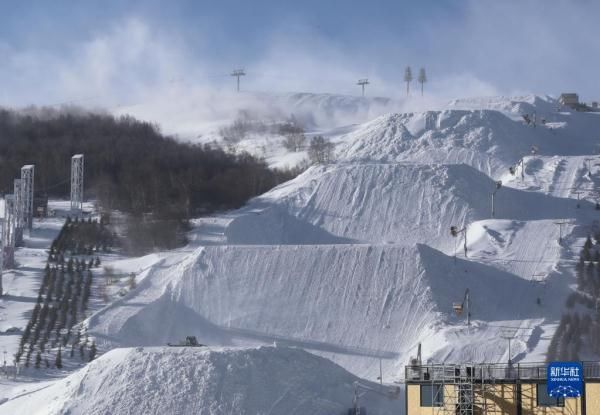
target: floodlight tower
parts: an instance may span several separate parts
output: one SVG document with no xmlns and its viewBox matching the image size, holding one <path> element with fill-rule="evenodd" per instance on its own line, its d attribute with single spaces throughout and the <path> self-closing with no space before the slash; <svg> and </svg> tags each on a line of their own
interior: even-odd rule
<svg viewBox="0 0 600 415">
<path fill-rule="evenodd" d="M 22 204 L 21 183 L 21 179 L 14 179 L 14 188 L 13 192 L 14 198 L 15 229 L 15 245 L 18 246 L 22 245 L 23 227 L 23 209 Z"/>
<path fill-rule="evenodd" d="M 357 83 L 358 86 L 359 84 L 362 88 L 362 95 L 364 98 L 365 94 L 365 85 L 368 85 L 369 83 L 368 79 L 359 79 Z"/>
<path fill-rule="evenodd" d="M 81 211 L 83 207 L 83 197 L 84 175 L 84 154 L 77 154 L 72 157 L 71 162 L 71 211 Z"/>
<path fill-rule="evenodd" d="M 31 233 L 33 222 L 33 207 L 34 185 L 34 165 L 24 165 L 21 170 L 21 198 L 23 223 Z"/>
<path fill-rule="evenodd" d="M 235 69 L 231 74 L 232 77 L 236 77 L 237 79 L 237 92 L 241 91 L 240 90 L 240 77 L 245 76 L 246 74 L 244 70 L 245 69 Z"/>
<path fill-rule="evenodd" d="M 0 218 L 0 246 L 1 250 L 0 255 L 0 295 L 4 294 L 3 293 L 2 280 L 2 276 L 4 264 L 4 248 L 3 250 L 5 240 L 4 227 L 4 218 Z"/>
<path fill-rule="evenodd" d="M 12 268 L 14 264 L 15 234 L 16 229 L 15 224 L 16 220 L 15 211 L 14 195 L 10 194 L 5 196 L 5 205 L 4 224 L 3 239 L 4 265 L 8 268 Z"/>
</svg>

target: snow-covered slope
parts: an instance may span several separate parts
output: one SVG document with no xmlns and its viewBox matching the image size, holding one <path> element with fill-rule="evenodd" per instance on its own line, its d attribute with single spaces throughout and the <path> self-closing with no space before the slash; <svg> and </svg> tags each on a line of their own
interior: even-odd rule
<svg viewBox="0 0 600 415">
<path fill-rule="evenodd" d="M 361 243 L 397 243 L 408 245 L 420 242 L 446 251 L 453 248 L 455 242 L 448 232 L 451 226 L 462 226 L 473 221 L 491 218 L 491 193 L 495 187 L 494 181 L 484 174 L 467 165 L 396 164 L 368 162 L 314 167 L 296 179 L 256 199 L 238 213 L 226 229 L 227 242 L 233 244 L 309 244 L 356 242 Z M 526 220 L 570 217 L 582 213 L 575 210 L 572 201 L 542 194 L 504 188 L 497 192 L 495 203 L 496 219 Z"/>
<path fill-rule="evenodd" d="M 562 124 L 529 126 L 517 117 L 520 111 L 536 109 L 540 115 L 555 105 L 550 98 L 534 98 L 519 102 L 498 99 L 481 106 L 503 110 L 453 110 L 387 115 L 337 135 L 338 149 L 336 163 L 311 168 L 301 176 L 257 198 L 238 211 L 200 221 L 191 235 L 192 245 L 157 264 L 136 293 L 90 319 L 90 328 L 108 348 L 116 345 L 159 344 L 184 335 L 187 330 L 214 344 L 241 344 L 277 340 L 305 347 L 327 356 L 359 374 L 373 377 L 376 370 L 372 360 L 385 356 L 384 366 L 400 377 L 401 368 L 417 342 L 422 341 L 432 358 L 495 361 L 506 359 L 506 347 L 497 341 L 500 325 L 522 327 L 523 335 L 513 346 L 524 358 L 543 359 L 544 347 L 538 332 L 550 333 L 562 310 L 544 304 L 562 304 L 569 291 L 569 267 L 559 265 L 569 247 L 558 245 L 556 220 L 570 220 L 573 224 L 563 228 L 567 241 L 579 224 L 590 224 L 596 215 L 590 200 L 581 201 L 578 209 L 572 192 L 546 191 L 563 186 L 571 188 L 582 183 L 580 174 L 559 175 L 546 154 L 565 154 L 561 159 L 571 167 L 585 160 L 580 155 L 592 150 L 596 143 L 587 126 L 600 123 L 597 114 L 556 113 Z M 476 329 L 465 330 L 462 321 L 453 316 L 451 303 L 460 300 L 467 287 L 472 293 Z M 463 235 L 453 239 L 448 230 L 452 226 L 467 227 L 469 261 L 451 258 L 456 253 L 463 256 Z M 507 173 L 508 167 L 525 155 L 525 181 Z M 491 219 L 491 194 L 499 177 L 506 183 L 495 196 L 495 219 Z M 532 280 L 548 282 L 543 291 Z M 528 155 L 534 144 L 539 154 Z M 524 296 L 517 301 L 514 293 Z"/>
<path fill-rule="evenodd" d="M 445 110 L 417 113 L 384 115 L 339 138 L 337 158 L 339 162 L 398 162 L 459 164 L 466 163 L 493 177 L 504 174 L 509 166 L 516 164 L 519 159 L 530 154 L 534 145 L 538 155 L 577 155 L 592 154 L 598 150 L 599 141 L 592 131 L 600 124 L 600 114 L 590 113 L 553 113 L 552 117 L 560 122 L 551 125 L 539 125 L 535 128 L 505 113 L 489 110 Z"/>
<path fill-rule="evenodd" d="M 530 94 L 521 96 L 497 96 L 481 97 L 461 98 L 450 101 L 447 105 L 449 109 L 476 110 L 480 110 L 484 109 L 497 111 L 519 115 L 524 113 L 533 114 L 534 112 L 545 113 L 550 113 L 555 111 L 560 107 L 556 99 L 547 95 L 542 96 Z"/>
<path fill-rule="evenodd" d="M 216 415 L 243 414 L 302 414 L 343 415 L 352 405 L 353 383 L 359 379 L 331 362 L 298 349 L 262 347 L 254 349 L 213 350 L 190 348 L 117 349 L 108 353 L 79 371 L 46 388 L 11 400 L 0 406 L 0 414 L 60 415 L 157 414 L 191 414 Z M 363 401 L 374 414 L 397 414 L 401 407 L 401 400 L 386 400 L 365 396 Z"/>
<path fill-rule="evenodd" d="M 446 353 L 463 340 L 464 334 L 455 335 L 443 342 L 445 326 L 463 323 L 452 314 L 452 302 L 460 300 L 466 288 L 472 290 L 474 319 L 485 324 L 496 321 L 542 319 L 547 311 L 536 305 L 537 288 L 529 282 L 529 275 L 518 276 L 492 266 L 450 257 L 424 245 L 411 247 L 380 245 L 291 245 L 287 246 L 229 246 L 200 248 L 173 269 L 179 269 L 174 280 L 168 273 L 153 279 L 154 286 L 166 288 L 149 296 L 146 288 L 97 314 L 91 322 L 94 334 L 102 347 L 163 344 L 193 333 L 203 342 L 231 345 L 275 341 L 309 349 L 328 357 L 357 373 L 370 376 L 375 373 L 374 359 L 386 358 L 386 371 L 398 374 L 417 342 L 436 336 L 438 343 L 430 347 L 429 352 Z M 562 295 L 553 288 L 548 290 L 549 302 Z M 515 308 L 505 308 L 512 301 L 520 305 Z M 549 252 L 547 259 L 555 259 L 556 253 Z M 491 328 L 488 335 L 498 330 Z"/>
<path fill-rule="evenodd" d="M 147 271 L 140 275 L 137 288 L 89 318 L 86 324 L 102 353 L 115 347 L 160 346 L 193 335 L 210 346 L 245 347 L 274 343 L 298 347 L 329 358 L 355 374 L 375 380 L 381 359 L 385 382 L 402 379 L 403 366 L 421 341 L 425 360 L 463 362 L 542 361 L 574 282 L 573 270 L 578 250 L 599 213 L 593 207 L 600 183 L 600 158 L 594 156 L 600 124 L 599 114 L 555 112 L 556 101 L 547 97 L 525 97 L 516 99 L 494 98 L 453 102 L 453 108 L 430 112 L 385 115 L 365 124 L 337 129 L 328 136 L 337 145 L 335 162 L 313 167 L 293 180 L 249 202 L 243 209 L 195 220 L 188 247 L 138 260 Z M 462 301 L 467 287 L 471 294 L 472 326 L 453 313 L 453 303 Z M 154 352 L 164 365 L 165 382 L 179 372 L 172 370 L 179 352 Z M 113 364 L 108 353 L 106 378 L 113 379 L 126 367 Z M 279 349 L 264 350 L 260 362 L 281 359 Z M 498 179 L 504 183 L 495 195 L 495 218 L 491 217 L 491 195 Z M 501 335 L 508 327 L 513 333 L 511 355 Z M 521 115 L 536 113 L 538 125 L 525 125 Z M 467 227 L 457 238 L 450 236 L 450 226 Z M 219 399 L 205 394 L 207 405 L 218 405 Z M 507 170 L 524 157 L 514 176 Z M 335 104 L 339 98 L 323 98 L 325 106 Z M 287 376 L 283 368 L 267 366 L 265 372 L 279 370 Z M 252 401 L 244 400 L 243 406 L 257 410 Z M 251 381 L 242 380 L 240 386 L 249 389 Z M 328 399 L 334 400 L 337 392 L 330 390 Z M 70 388 L 64 382 L 56 393 Z M 462 251 L 465 236 L 468 253 Z M 287 413 L 277 407 L 271 413 Z"/>
<path fill-rule="evenodd" d="M 502 326 L 518 327 L 521 332 L 513 347 L 520 359 L 544 359 L 544 350 L 562 310 L 549 304 L 562 304 L 570 291 L 571 268 L 572 250 L 568 244 L 577 242 L 582 226 L 593 222 L 595 213 L 591 200 L 581 201 L 577 209 L 573 191 L 559 192 L 560 187 L 573 188 L 584 183 L 578 166 L 597 143 L 590 125 L 600 125 L 598 114 L 553 113 L 554 123 L 527 125 L 518 117 L 521 112 L 535 110 L 540 118 L 555 105 L 551 98 L 532 98 L 521 101 L 497 99 L 482 102 L 480 110 L 459 109 L 388 115 L 336 135 L 337 159 L 333 164 L 311 168 L 301 176 L 257 198 L 238 211 L 199 221 L 190 236 L 193 244 L 156 265 L 134 294 L 90 319 L 90 329 L 105 346 L 159 344 L 184 335 L 187 329 L 212 344 L 250 344 L 277 340 L 304 347 L 331 358 L 359 375 L 374 376 L 378 369 L 373 360 L 384 358 L 384 367 L 397 377 L 417 342 L 423 342 L 429 357 L 439 360 L 506 360 L 506 347 L 498 338 Z M 452 302 L 460 301 L 467 287 L 472 293 L 474 328 L 468 329 L 452 314 Z M 451 258 L 456 253 L 463 257 L 463 236 L 450 237 L 449 227 L 467 225 L 468 261 Z M 525 180 L 507 173 L 509 167 L 525 156 Z M 495 219 L 491 218 L 491 195 L 497 179 L 505 181 L 495 198 Z M 558 245 L 556 219 L 573 222 L 563 228 L 564 244 Z M 586 186 L 595 187 L 595 169 Z M 530 281 L 544 281 L 544 289 Z M 538 154 L 529 155 L 533 144 Z M 554 167 L 555 154 L 562 154 Z M 560 174 L 562 164 L 569 173 Z"/>
</svg>

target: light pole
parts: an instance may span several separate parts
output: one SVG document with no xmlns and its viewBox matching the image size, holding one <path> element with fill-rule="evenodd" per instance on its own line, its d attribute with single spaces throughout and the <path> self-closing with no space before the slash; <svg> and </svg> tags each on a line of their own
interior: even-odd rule
<svg viewBox="0 0 600 415">
<path fill-rule="evenodd" d="M 498 190 L 502 187 L 502 181 L 496 181 L 495 183 L 495 187 L 492 193 L 491 194 L 491 217 L 494 218 L 495 218 L 495 195 Z"/>
<path fill-rule="evenodd" d="M 559 244 L 562 243 L 562 226 L 567 224 L 570 223 L 566 221 L 563 221 L 559 222 L 555 222 L 553 223 L 559 226 Z"/>
<path fill-rule="evenodd" d="M 546 274 L 542 273 L 533 273 L 531 277 L 531 279 L 532 283 L 536 284 L 541 287 L 538 291 L 538 295 L 536 299 L 536 304 L 541 307 L 542 303 L 541 298 L 542 294 L 543 286 L 544 288 L 546 282 L 544 278 L 546 277 Z"/>
<path fill-rule="evenodd" d="M 512 366 L 511 351 L 511 341 L 515 336 L 518 329 L 519 328 L 514 328 L 516 329 L 505 329 L 501 331 L 501 338 L 508 340 L 508 361 L 509 367 Z"/>
<path fill-rule="evenodd" d="M 516 174 L 516 170 L 519 165 L 520 165 L 521 169 L 521 179 L 523 182 L 524 178 L 524 160 L 527 155 L 526 153 L 514 166 L 510 166 L 509 168 L 509 172 L 514 176 Z M 537 154 L 539 150 L 539 147 L 535 145 L 531 145 L 530 150 L 530 154 L 533 155 Z"/>
<path fill-rule="evenodd" d="M 467 256 L 467 226 L 469 225 L 465 225 L 464 228 L 463 228 L 459 230 L 457 226 L 451 226 L 450 228 L 450 232 L 453 237 L 457 237 L 459 234 L 464 233 L 464 247 L 465 259 Z M 455 257 L 456 259 L 456 255 L 455 253 Z"/>
</svg>

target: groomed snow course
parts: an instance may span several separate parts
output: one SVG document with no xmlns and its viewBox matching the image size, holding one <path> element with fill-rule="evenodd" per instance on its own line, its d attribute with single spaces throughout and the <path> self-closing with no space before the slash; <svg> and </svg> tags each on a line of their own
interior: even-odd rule
<svg viewBox="0 0 600 415">
<path fill-rule="evenodd" d="M 339 164 L 313 167 L 297 178 L 257 198 L 238 212 L 224 231 L 228 244 L 328 244 L 361 243 L 413 245 L 423 243 L 450 253 L 456 241 L 449 234 L 450 227 L 491 218 L 491 193 L 495 188 L 495 181 L 468 165 L 449 165 L 369 162 L 365 163 Z M 575 212 L 571 200 L 505 187 L 496 194 L 495 207 L 496 219 L 529 220 L 568 217 L 574 215 L 586 215 L 587 211 Z"/>
<path fill-rule="evenodd" d="M 479 109 L 461 109 L 385 115 L 334 138 L 338 144 L 337 160 L 329 165 L 313 167 L 295 179 L 259 197 L 240 210 L 201 222 L 190 237 L 196 242 L 155 267 L 134 294 L 91 318 L 90 327 L 109 348 L 117 345 L 158 344 L 183 335 L 186 327 L 195 327 L 197 335 L 217 344 L 241 344 L 249 340 L 287 339 L 291 343 L 318 351 L 358 374 L 373 376 L 377 356 L 387 355 L 386 367 L 398 374 L 418 341 L 428 342 L 430 356 L 469 359 L 481 356 L 492 362 L 505 358 L 504 347 L 491 348 L 488 339 L 498 334 L 494 324 L 523 325 L 529 332 L 542 324 L 544 317 L 554 321 L 561 313 L 535 304 L 540 295 L 544 304 L 561 304 L 569 292 L 567 275 L 557 265 L 564 253 L 556 241 L 554 221 L 567 219 L 584 225 L 593 221 L 593 206 L 588 200 L 577 210 L 570 193 L 552 193 L 505 186 L 496 193 L 496 218 L 491 220 L 491 196 L 496 180 L 526 154 L 525 169 L 531 171 L 531 145 L 536 145 L 537 159 L 547 154 L 566 154 L 565 159 L 590 151 L 597 143 L 589 126 L 600 124 L 599 115 L 555 112 L 555 101 L 546 97 L 527 97 L 522 101 L 499 99 L 456 102 L 455 107 L 477 105 Z M 453 331 L 452 302 L 461 300 L 467 286 L 472 290 L 479 333 Z M 470 223 L 467 233 L 473 260 L 453 262 L 452 254 L 462 254 L 463 236 L 452 238 L 449 233 L 450 226 L 462 227 Z M 522 342 L 515 340 L 515 349 L 539 359 L 543 343 L 529 341 L 526 333 Z M 549 285 L 542 295 L 535 284 L 518 285 L 542 272 Z M 519 117 L 523 111 L 536 112 L 539 123 L 534 128 Z M 211 235 L 218 235 L 210 243 L 225 247 L 204 246 L 202 239 L 209 223 Z M 455 352 L 468 341 L 473 347 L 466 356 Z M 363 361 L 352 355 L 360 349 L 367 349 Z M 164 330 L 149 330 L 159 321 Z M 477 343 L 491 353 L 475 351 Z M 514 292 L 524 296 L 516 305 Z M 550 125 L 540 124 L 543 116 Z"/>
<path fill-rule="evenodd" d="M 390 114 L 330 136 L 337 144 L 337 161 L 310 169 L 298 177 L 257 198 L 240 210 L 198 220 L 186 248 L 142 259 L 148 271 L 141 275 L 136 289 L 88 319 L 89 331 L 103 352 L 115 347 L 158 346 L 194 335 L 212 347 L 242 347 L 274 343 L 302 348 L 331 359 L 356 375 L 376 379 L 381 358 L 386 381 L 402 379 L 402 369 L 421 341 L 426 357 L 438 362 L 497 362 L 542 361 L 573 284 L 573 254 L 596 214 L 590 201 L 582 201 L 577 209 L 572 187 L 585 183 L 587 195 L 593 195 L 599 168 L 586 180 L 581 165 L 598 144 L 595 133 L 600 127 L 600 115 L 554 111 L 555 101 L 546 97 L 527 97 L 521 101 L 498 98 L 455 102 L 452 109 L 422 113 Z M 183 362 L 176 351 L 157 351 L 157 356 L 169 352 L 155 372 L 176 382 Z M 466 288 L 470 288 L 473 322 L 468 328 L 463 317 L 453 315 L 453 303 L 462 300 Z M 113 356 L 131 351 L 111 351 L 98 360 L 108 366 L 105 379 L 118 379 L 128 366 L 112 363 Z M 451 238 L 449 227 L 467 225 L 469 257 L 463 260 L 462 237 Z M 265 371 L 279 370 L 292 377 L 283 367 L 266 365 L 272 359 L 279 359 L 279 348 L 264 348 Z M 548 120 L 547 125 L 526 126 L 519 114 L 535 112 Z M 525 156 L 525 179 L 507 175 L 508 168 Z M 501 333 L 507 326 L 516 329 L 510 357 Z M 499 178 L 506 184 L 496 194 L 496 217 L 492 220 L 490 194 Z M 61 382 L 61 388 L 75 388 L 87 379 L 87 369 L 70 377 L 73 387 Z M 219 406 L 229 395 L 205 395 L 208 405 Z M 563 240 L 559 245 L 555 220 L 570 221 L 563 229 Z M 241 387 L 251 390 L 254 377 L 240 377 Z M 140 395 L 156 393 L 155 384 L 150 384 Z M 251 400 L 242 400 L 244 406 L 258 411 Z M 270 413 L 294 413 L 282 406 Z M 318 383 L 314 373 L 297 372 Z M 138 401 L 126 399 L 130 412 Z M 278 388 L 283 406 L 289 400 Z M 331 401 L 338 393 L 330 389 Z M 532 144 L 538 154 L 530 154 Z"/>
</svg>

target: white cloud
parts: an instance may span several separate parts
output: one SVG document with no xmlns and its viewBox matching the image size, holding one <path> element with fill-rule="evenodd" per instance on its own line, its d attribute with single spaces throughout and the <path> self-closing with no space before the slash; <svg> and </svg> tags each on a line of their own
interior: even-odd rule
<svg viewBox="0 0 600 415">
<path fill-rule="evenodd" d="M 320 35 L 318 31 L 295 21 L 295 29 L 290 31 L 288 21 L 273 30 L 271 38 L 250 62 L 246 62 L 247 76 L 241 80 L 243 89 L 251 91 L 277 92 L 300 91 L 325 92 L 360 95 L 357 79 L 367 77 L 372 83 L 366 87 L 368 96 L 404 97 L 403 68 L 411 63 L 414 71 L 422 64 L 427 68 L 430 81 L 426 86 L 427 99 L 414 98 L 402 102 L 402 110 L 426 109 L 453 98 L 531 92 L 557 94 L 563 90 L 576 90 L 585 97 L 600 93 L 595 81 L 596 71 L 600 58 L 596 37 L 594 4 L 583 1 L 578 8 L 571 2 L 486 2 L 471 0 L 464 9 L 464 14 L 451 20 L 434 18 L 407 39 L 384 38 L 368 47 L 361 45 L 353 47 Z M 176 28 L 170 31 L 136 17 L 114 22 L 113 27 L 56 53 L 34 48 L 18 49 L 0 41 L 0 76 L 5 82 L 0 91 L 0 105 L 11 106 L 40 105 L 74 101 L 90 106 L 117 107 L 161 124 L 191 130 L 199 123 L 231 117 L 241 107 L 248 105 L 266 112 L 270 104 L 254 95 L 237 95 L 233 93 L 234 81 L 228 74 L 223 57 L 196 46 L 192 47 Z M 210 32 L 203 35 L 205 43 L 211 42 Z"/>
</svg>

